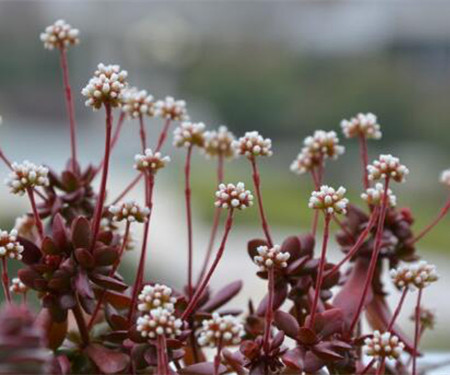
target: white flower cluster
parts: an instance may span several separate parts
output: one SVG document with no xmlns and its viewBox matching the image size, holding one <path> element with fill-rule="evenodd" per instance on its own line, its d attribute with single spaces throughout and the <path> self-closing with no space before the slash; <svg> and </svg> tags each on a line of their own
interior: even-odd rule
<svg viewBox="0 0 450 375">
<path fill-rule="evenodd" d="M 194 146 L 203 147 L 205 139 L 204 136 L 205 128 L 205 124 L 200 122 L 199 123 L 187 122 L 183 122 L 173 131 L 174 138 L 173 145 L 177 147 L 189 147 Z"/>
<path fill-rule="evenodd" d="M 373 338 L 365 338 L 365 353 L 369 356 L 376 358 L 398 359 L 400 356 L 405 346 L 399 339 L 398 337 L 389 332 L 380 333 L 378 330 L 373 332 Z"/>
<path fill-rule="evenodd" d="M 109 211 L 113 216 L 113 220 L 119 222 L 125 220 L 129 222 L 137 222 L 142 223 L 148 220 L 148 217 L 150 213 L 150 209 L 147 207 L 141 207 L 134 201 L 130 201 L 117 205 L 113 205 L 109 207 Z"/>
<path fill-rule="evenodd" d="M 238 154 L 246 156 L 248 158 L 253 158 L 257 156 L 266 156 L 270 157 L 273 153 L 271 149 L 272 147 L 272 143 L 271 139 L 267 138 L 263 138 L 257 131 L 247 132 L 246 131 L 245 135 L 238 140 L 233 142 Z"/>
<path fill-rule="evenodd" d="M 313 191 L 310 198 L 309 203 L 309 208 L 321 210 L 329 214 L 345 214 L 347 205 L 349 201 L 344 196 L 346 192 L 345 188 L 341 186 L 336 190 L 333 188 L 326 185 L 322 185 L 318 191 Z"/>
<path fill-rule="evenodd" d="M 147 338 L 154 339 L 158 336 L 164 335 L 167 338 L 174 339 L 178 336 L 181 335 L 182 321 L 174 316 L 171 311 L 163 308 L 152 309 L 149 313 L 137 318 L 136 328 L 143 338 Z"/>
<path fill-rule="evenodd" d="M 388 177 L 392 178 L 395 182 L 404 182 L 405 178 L 409 173 L 408 168 L 400 163 L 399 159 L 389 154 L 387 155 L 380 155 L 378 160 L 374 160 L 372 164 L 367 166 L 368 176 L 369 180 L 373 181 L 375 180 L 384 179 Z"/>
<path fill-rule="evenodd" d="M 199 332 L 198 341 L 199 345 L 204 346 L 215 347 L 219 345 L 225 346 L 230 345 L 235 345 L 239 344 L 244 333 L 244 328 L 239 319 L 231 315 L 220 316 L 217 312 L 212 314 L 212 319 L 202 321 L 202 326 Z"/>
<path fill-rule="evenodd" d="M 448 187 L 450 187 L 450 169 L 449 169 L 442 171 L 440 178 L 440 182 Z"/>
<path fill-rule="evenodd" d="M 18 278 L 13 278 L 12 281 L 10 288 L 9 288 L 12 293 L 19 294 L 24 294 L 28 291 L 28 287 Z"/>
<path fill-rule="evenodd" d="M 384 197 L 384 187 L 382 183 L 376 183 L 374 187 L 366 189 L 365 193 L 361 193 L 361 198 L 369 204 L 369 205 L 378 206 L 382 204 Z M 392 207 L 396 207 L 396 196 L 392 193 L 391 189 L 388 189 L 388 193 L 387 202 L 388 206 Z"/>
<path fill-rule="evenodd" d="M 22 253 L 24 250 L 23 246 L 17 241 L 17 231 L 13 229 L 9 232 L 0 230 L 0 258 L 8 258 L 20 260 L 22 259 Z"/>
<path fill-rule="evenodd" d="M 136 169 L 142 172 L 156 173 L 160 169 L 164 168 L 169 161 L 170 163 L 170 156 L 164 156 L 164 158 L 160 152 L 153 153 L 153 151 L 149 148 L 145 150 L 145 155 L 139 154 L 135 155 L 135 169 Z"/>
<path fill-rule="evenodd" d="M 340 125 L 345 136 L 348 138 L 356 137 L 361 135 L 367 138 L 375 139 L 379 139 L 383 136 L 380 130 L 380 126 L 377 122 L 377 116 L 372 113 L 360 113 L 353 117 L 349 120 L 343 119 Z"/>
<path fill-rule="evenodd" d="M 137 118 L 140 116 L 147 116 L 151 117 L 154 116 L 154 100 L 153 96 L 148 94 L 146 90 L 139 90 L 133 87 L 133 88 L 123 90 L 121 99 L 122 101 L 122 111 L 127 114 L 132 118 Z"/>
<path fill-rule="evenodd" d="M 287 261 L 290 257 L 290 252 L 282 252 L 280 245 L 276 245 L 270 249 L 268 246 L 260 246 L 256 249 L 259 255 L 254 256 L 253 260 L 259 267 L 261 271 L 267 271 L 269 268 L 274 267 L 279 269 L 287 267 Z"/>
<path fill-rule="evenodd" d="M 61 19 L 56 21 L 53 25 L 47 26 L 44 32 L 40 34 L 40 39 L 44 44 L 45 49 L 53 50 L 55 48 L 66 48 L 70 46 L 75 45 L 79 43 L 79 30 L 74 28 L 69 24 Z"/>
<path fill-rule="evenodd" d="M 94 109 L 99 109 L 102 105 L 107 103 L 113 107 L 118 107 L 121 103 L 123 92 L 127 85 L 126 79 L 128 75 L 127 71 L 121 70 L 119 65 L 106 65 L 99 63 L 93 77 L 89 81 L 88 83 L 82 91 L 82 95 L 88 98 L 85 102 L 85 106 L 90 106 Z"/>
<path fill-rule="evenodd" d="M 5 182 L 10 189 L 10 192 L 14 194 L 23 195 L 28 188 L 33 188 L 37 186 L 46 186 L 49 184 L 48 173 L 48 168 L 42 166 L 38 166 L 28 161 L 24 161 L 22 164 L 14 163 L 11 165 L 12 171 L 9 176 L 5 181 Z"/>
<path fill-rule="evenodd" d="M 138 297 L 139 302 L 138 306 L 138 310 L 142 312 L 149 312 L 154 309 L 158 308 L 162 308 L 172 312 L 174 311 L 174 305 L 176 302 L 176 298 L 172 294 L 172 289 L 165 285 L 159 284 L 152 285 L 146 285 L 142 288 L 141 292 Z"/>
<path fill-rule="evenodd" d="M 253 200 L 254 198 L 250 191 L 245 189 L 245 183 L 240 182 L 235 185 L 231 183 L 227 184 L 220 184 L 216 193 L 216 197 L 215 206 L 218 207 L 228 209 L 226 208 L 235 209 L 244 209 L 253 205 Z"/>
<path fill-rule="evenodd" d="M 209 131 L 205 132 L 204 137 L 205 138 L 204 149 L 205 154 L 209 157 L 221 156 L 225 158 L 232 158 L 236 156 L 236 150 L 233 145 L 235 140 L 233 133 L 228 130 L 226 126 L 220 126 L 218 130 Z"/>
<path fill-rule="evenodd" d="M 300 175 L 310 171 L 317 165 L 317 161 L 313 159 L 313 155 L 309 152 L 309 150 L 305 148 L 303 148 L 301 152 L 297 155 L 296 159 L 292 162 L 290 166 L 290 170 L 295 173 Z"/>
<path fill-rule="evenodd" d="M 400 288 L 407 287 L 412 290 L 415 288 L 421 289 L 426 287 L 432 283 L 438 280 L 438 275 L 436 271 L 436 267 L 427 263 L 426 261 L 421 261 L 416 264 L 410 265 L 404 265 L 390 271 L 390 275 L 395 285 Z"/>
<path fill-rule="evenodd" d="M 155 104 L 155 116 L 160 117 L 167 120 L 176 121 L 188 121 L 189 119 L 186 108 L 186 102 L 183 100 L 176 100 L 172 97 L 168 96 L 163 100 L 158 100 Z"/>
</svg>

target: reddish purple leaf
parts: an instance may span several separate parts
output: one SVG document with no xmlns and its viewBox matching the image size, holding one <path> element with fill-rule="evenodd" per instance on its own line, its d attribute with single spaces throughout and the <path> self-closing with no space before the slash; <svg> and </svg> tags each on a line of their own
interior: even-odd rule
<svg viewBox="0 0 450 375">
<path fill-rule="evenodd" d="M 243 284 L 241 280 L 238 280 L 227 285 L 212 296 L 209 300 L 201 309 L 209 312 L 213 311 L 227 303 L 229 301 L 235 296 L 239 293 L 242 288 Z"/>
<path fill-rule="evenodd" d="M 275 291 L 273 305 L 273 310 L 277 310 L 284 302 L 287 296 L 288 288 L 287 284 L 282 280 L 276 284 L 275 287 Z M 258 316 L 264 316 L 267 308 L 268 302 L 268 295 L 266 295 L 260 303 L 256 312 Z"/>
<path fill-rule="evenodd" d="M 65 223 L 63 218 L 59 213 L 54 217 L 52 227 L 53 238 L 55 243 L 59 249 L 66 249 L 68 245 L 67 233 L 66 232 Z"/>
<path fill-rule="evenodd" d="M 28 265 L 34 264 L 38 262 L 41 258 L 42 254 L 39 248 L 32 242 L 24 238 L 19 236 L 18 238 L 18 242 L 22 245 L 24 249 L 22 253 L 22 262 Z"/>
<path fill-rule="evenodd" d="M 250 240 L 247 244 L 247 249 L 250 257 L 253 261 L 254 256 L 258 255 L 257 251 L 256 249 L 260 246 L 268 246 L 268 244 L 266 240 L 262 239 L 252 239 L 254 240 Z"/>
<path fill-rule="evenodd" d="M 90 279 L 95 283 L 100 286 L 106 289 L 111 289 L 117 291 L 123 291 L 127 289 L 128 285 L 123 282 L 116 279 L 112 277 L 106 276 L 99 273 L 94 273 L 90 275 Z"/>
<path fill-rule="evenodd" d="M 95 264 L 95 260 L 91 253 L 85 248 L 77 248 L 74 253 L 75 253 L 75 257 L 78 262 L 83 268 L 87 268 L 88 269 L 93 268 Z"/>
<path fill-rule="evenodd" d="M 79 216 L 73 221 L 72 228 L 72 242 L 75 248 L 87 248 L 91 245 L 92 239 L 92 235 L 89 221 L 83 216 Z"/>
<path fill-rule="evenodd" d="M 297 236 L 290 236 L 284 240 L 281 246 L 283 252 L 288 252 L 290 255 L 289 261 L 291 262 L 296 260 L 301 257 L 301 245 L 300 238 Z"/>
<path fill-rule="evenodd" d="M 88 278 L 86 272 L 82 270 L 80 270 L 77 274 L 75 278 L 75 287 L 78 293 L 82 296 L 90 298 L 94 298 L 94 294 Z"/>
<path fill-rule="evenodd" d="M 123 353 L 112 350 L 105 347 L 99 344 L 92 343 L 85 348 L 85 352 L 100 370 L 102 372 L 108 374 L 112 374 L 122 372 L 126 369 L 129 363 L 129 356 Z"/>
<path fill-rule="evenodd" d="M 314 332 L 314 331 L 308 328 L 304 327 L 303 327 L 299 329 L 298 336 L 298 340 L 304 344 L 307 345 L 311 345 L 317 342 L 317 336 Z"/>
<path fill-rule="evenodd" d="M 94 250 L 94 257 L 96 266 L 107 266 L 111 265 L 117 260 L 118 254 L 118 249 L 114 247 L 102 246 L 104 247 L 96 247 Z"/>
<path fill-rule="evenodd" d="M 214 373 L 214 364 L 211 362 L 200 362 L 202 363 L 197 363 L 186 367 L 178 371 L 179 374 L 192 375 L 210 375 Z M 227 368 L 223 365 L 219 365 L 218 373 L 221 374 L 226 372 Z"/>
<path fill-rule="evenodd" d="M 61 253 L 60 249 L 58 249 L 52 238 L 51 238 L 47 236 L 43 239 L 41 246 L 42 251 L 46 254 L 51 255 L 56 255 Z"/>
<path fill-rule="evenodd" d="M 343 359 L 344 357 L 338 353 L 332 350 L 328 342 L 322 342 L 313 346 L 312 349 L 315 355 L 325 361 L 335 361 Z"/>
<path fill-rule="evenodd" d="M 300 327 L 296 319 L 292 315 L 282 311 L 276 311 L 274 317 L 275 325 L 288 336 L 294 339 L 296 339 L 298 335 Z"/>
<path fill-rule="evenodd" d="M 123 309 L 129 307 L 131 303 L 131 298 L 128 296 L 124 294 L 118 292 L 107 290 L 104 291 L 105 294 L 105 300 L 117 309 Z M 100 293 L 103 293 L 103 291 L 100 291 Z"/>
</svg>

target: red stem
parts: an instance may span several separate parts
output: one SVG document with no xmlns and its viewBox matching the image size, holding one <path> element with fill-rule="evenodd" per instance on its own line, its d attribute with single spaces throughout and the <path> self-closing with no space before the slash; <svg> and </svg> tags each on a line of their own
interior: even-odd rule
<svg viewBox="0 0 450 375">
<path fill-rule="evenodd" d="M 219 375 L 219 369 L 221 360 L 222 344 L 221 339 L 217 347 L 217 353 L 215 357 L 214 358 L 214 375 Z"/>
<path fill-rule="evenodd" d="M 369 182 L 367 169 L 368 161 L 367 141 L 364 135 L 365 134 L 360 134 L 359 138 L 360 150 L 360 155 L 362 163 L 363 171 L 363 184 L 365 189 L 369 188 Z"/>
<path fill-rule="evenodd" d="M 383 357 L 380 359 L 380 363 L 377 369 L 376 374 L 377 375 L 383 375 L 385 372 L 385 357 Z"/>
<path fill-rule="evenodd" d="M 169 370 L 169 366 L 167 356 L 166 339 L 164 335 L 158 335 L 157 342 L 157 351 L 159 352 L 158 359 L 158 374 L 163 375 L 168 375 L 170 374 Z"/>
<path fill-rule="evenodd" d="M 65 95 L 67 112 L 68 114 L 70 126 L 71 155 L 72 171 L 77 174 L 77 151 L 76 130 L 76 126 L 72 96 L 70 84 L 69 80 L 69 76 L 67 59 L 66 48 L 60 48 L 60 59 L 63 75 L 63 80 Z"/>
<path fill-rule="evenodd" d="M 27 194 L 28 194 L 32 209 L 34 218 L 35 218 L 36 225 L 40 239 L 42 240 L 44 237 L 44 230 L 42 221 L 38 212 L 34 196 L 34 190 L 31 188 L 27 188 Z"/>
<path fill-rule="evenodd" d="M 162 132 L 160 134 L 155 151 L 156 152 L 160 151 L 167 137 L 167 134 L 171 123 L 170 119 L 166 119 Z"/>
<path fill-rule="evenodd" d="M 185 171 L 185 200 L 187 221 L 188 241 L 188 279 L 187 283 L 189 300 L 192 298 L 193 290 L 192 276 L 193 256 L 193 235 L 192 222 L 191 201 L 191 197 L 190 174 L 191 166 L 192 146 L 188 146 L 186 159 L 184 173 Z"/>
<path fill-rule="evenodd" d="M 413 239 L 412 244 L 416 243 L 418 241 L 422 238 L 435 226 L 440 222 L 440 220 L 444 218 L 448 212 L 450 208 L 450 197 L 449 197 L 445 204 L 441 209 L 437 217 L 426 227 L 421 231 L 419 235 L 418 235 Z"/>
<path fill-rule="evenodd" d="M 0 150 L 0 159 L 3 160 L 3 161 L 10 170 L 12 170 L 12 165 L 10 161 L 5 155 L 1 149 Z"/>
<path fill-rule="evenodd" d="M 88 345 L 90 340 L 89 337 L 89 333 L 87 329 L 83 314 L 80 305 L 78 297 L 78 295 L 76 295 L 76 304 L 74 308 L 72 309 L 79 331 L 82 340 L 83 346 L 87 346 Z"/>
<path fill-rule="evenodd" d="M 116 204 L 124 198 L 137 184 L 143 176 L 143 174 L 141 173 L 135 177 L 127 186 L 123 191 L 111 204 L 111 205 L 115 205 Z"/>
<path fill-rule="evenodd" d="M 117 270 L 120 264 L 124 251 L 125 250 L 130 229 L 130 222 L 127 221 L 124 235 L 122 245 L 120 249 L 118 257 L 111 270 L 108 276 L 112 277 Z M 106 296 L 106 290 L 104 290 L 98 300 L 97 304 L 91 317 L 87 327 L 88 331 L 92 330 L 93 325 L 103 303 Z"/>
<path fill-rule="evenodd" d="M 415 330 L 414 343 L 414 347 L 412 369 L 412 375 L 416 375 L 416 367 L 417 351 L 419 339 L 420 331 L 420 308 L 423 289 L 421 287 L 418 292 L 417 302 L 415 310 Z"/>
<path fill-rule="evenodd" d="M 381 211 L 378 222 L 376 235 L 368 272 L 367 276 L 359 304 L 354 317 L 352 323 L 350 327 L 349 333 L 353 332 L 362 312 L 364 304 L 366 298 L 374 275 L 379 254 L 381 248 L 382 238 L 387 209 L 388 193 L 383 194 L 383 199 L 381 207 Z M 389 177 L 387 177 L 385 181 L 384 192 L 387 192 L 389 187 Z"/>
<path fill-rule="evenodd" d="M 333 215 L 333 220 L 347 236 L 348 237 L 353 241 L 351 242 L 355 242 L 355 239 L 353 235 L 348 229 L 347 227 L 343 225 L 343 224 L 337 217 Z"/>
<path fill-rule="evenodd" d="M 250 159 L 252 167 L 252 171 L 253 171 L 252 175 L 255 189 L 256 196 L 257 196 L 259 212 L 263 231 L 269 246 L 271 248 L 273 247 L 272 236 L 271 238 L 269 227 L 264 210 L 262 200 L 262 196 L 260 186 L 260 176 L 256 162 L 254 157 Z"/>
<path fill-rule="evenodd" d="M 316 282 L 314 297 L 312 306 L 310 312 L 310 318 L 308 322 L 308 328 L 313 328 L 314 326 L 317 307 L 319 300 L 320 292 L 323 280 L 323 276 L 324 268 L 326 261 L 326 255 L 327 247 L 329 236 L 329 226 L 331 219 L 331 214 L 326 213 L 324 223 L 324 230 L 322 246 L 321 257 L 319 265 L 319 270 Z"/>
<path fill-rule="evenodd" d="M 93 239 L 91 251 L 94 248 L 97 238 L 99 232 L 106 192 L 106 188 L 108 175 L 111 147 L 112 116 L 112 113 L 110 104 L 105 104 L 106 118 L 106 128 L 105 147 L 104 166 L 102 170 L 102 178 L 101 182 L 99 195 L 97 201 L 94 218 L 93 219 Z"/>
<path fill-rule="evenodd" d="M 5 257 L 3 257 L 1 258 L 2 270 L 2 280 L 4 292 L 5 297 L 9 304 L 10 302 L 11 304 L 11 297 L 9 287 L 9 279 L 7 267 L 7 261 Z"/>
<path fill-rule="evenodd" d="M 142 151 L 144 154 L 147 147 L 147 145 L 146 134 L 144 120 L 142 114 L 139 115 L 140 131 L 140 135 L 141 141 Z"/>
<path fill-rule="evenodd" d="M 233 220 L 233 209 L 230 209 L 228 213 L 227 219 L 225 224 L 225 228 L 221 243 L 217 253 L 215 259 L 207 273 L 205 277 L 202 281 L 200 285 L 196 290 L 193 296 L 185 310 L 182 315 L 181 319 L 186 320 L 190 315 L 197 305 L 204 292 L 208 285 L 211 278 L 221 259 L 225 249 L 226 242 L 232 226 Z"/>
<path fill-rule="evenodd" d="M 387 331 L 391 331 L 400 312 L 403 305 L 404 301 L 409 289 L 407 288 L 409 287 L 404 287 L 401 297 L 395 311 L 387 328 Z"/>
<path fill-rule="evenodd" d="M 376 361 L 375 359 L 372 359 L 365 368 L 364 368 L 360 374 L 360 375 L 364 375 L 369 369 L 373 366 Z"/>
<path fill-rule="evenodd" d="M 273 317 L 273 311 L 274 289 L 274 268 L 273 266 L 268 269 L 268 305 L 267 305 L 265 318 L 266 318 L 264 335 L 263 340 L 263 346 L 265 354 L 269 354 L 270 350 L 270 338 L 271 328 Z"/>
</svg>

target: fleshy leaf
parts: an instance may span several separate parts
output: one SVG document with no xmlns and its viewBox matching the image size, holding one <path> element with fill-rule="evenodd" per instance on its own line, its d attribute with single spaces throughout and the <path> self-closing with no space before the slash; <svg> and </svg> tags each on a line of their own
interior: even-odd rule
<svg viewBox="0 0 450 375">
<path fill-rule="evenodd" d="M 100 370 L 102 373 L 109 374 L 113 374 L 117 373 L 122 372 L 127 368 L 129 361 L 129 356 L 123 353 L 112 350 L 105 347 L 99 344 L 91 343 L 85 348 L 85 352 Z"/>
<path fill-rule="evenodd" d="M 210 312 L 215 310 L 219 308 L 225 304 L 238 294 L 242 288 L 243 284 L 241 280 L 238 280 L 227 285 L 216 293 L 210 298 L 208 302 L 206 302 L 204 306 L 203 305 L 201 310 Z"/>
<path fill-rule="evenodd" d="M 282 311 L 276 311 L 274 316 L 275 324 L 277 328 L 284 332 L 286 335 L 294 339 L 296 339 L 298 335 L 300 327 L 296 319 L 292 315 Z"/>
<path fill-rule="evenodd" d="M 22 253 L 22 262 L 28 265 L 30 265 L 36 263 L 41 259 L 42 255 L 42 254 L 39 248 L 32 242 L 24 238 L 19 236 L 18 238 L 18 242 L 22 245 L 24 249 Z"/>
<path fill-rule="evenodd" d="M 92 239 L 92 235 L 89 221 L 83 216 L 79 216 L 73 221 L 72 228 L 72 242 L 75 248 L 87 248 L 91 245 Z"/>
</svg>

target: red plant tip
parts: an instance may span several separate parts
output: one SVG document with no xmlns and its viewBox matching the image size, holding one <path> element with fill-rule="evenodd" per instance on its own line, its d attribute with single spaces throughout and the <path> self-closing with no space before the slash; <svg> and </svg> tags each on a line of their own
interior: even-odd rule
<svg viewBox="0 0 450 375">
<path fill-rule="evenodd" d="M 175 129 L 173 133 L 174 137 L 173 144 L 176 147 L 193 147 L 191 146 L 203 147 L 205 139 L 204 135 L 205 129 L 205 124 L 201 122 L 197 123 L 189 122 L 183 122 Z"/>
<path fill-rule="evenodd" d="M 155 174 L 158 170 L 164 168 L 169 161 L 170 163 L 170 156 L 164 156 L 164 158 L 160 152 L 153 153 L 153 152 L 150 148 L 146 149 L 144 154 L 138 154 L 134 156 L 135 163 L 134 168 L 142 172 L 147 172 L 151 174 Z"/>
<path fill-rule="evenodd" d="M 19 294 L 25 294 L 28 290 L 29 289 L 25 284 L 21 282 L 19 278 L 13 278 L 11 284 L 10 288 L 9 288 L 12 293 Z"/>
<path fill-rule="evenodd" d="M 103 104 L 107 104 L 113 107 L 118 107 L 121 103 L 123 92 L 127 85 L 126 79 L 128 74 L 126 70 L 121 70 L 119 65 L 105 65 L 101 62 L 94 73 L 94 76 L 90 79 L 88 83 L 81 92 L 83 96 L 88 98 L 85 102 L 85 106 L 91 106 L 95 110 L 99 109 Z"/>
<path fill-rule="evenodd" d="M 174 305 L 176 302 L 176 298 L 172 294 L 172 290 L 171 288 L 161 284 L 156 284 L 154 285 L 146 285 L 142 288 L 141 292 L 138 297 L 139 304 L 138 305 L 138 310 L 142 312 L 149 312 L 157 308 L 162 308 L 173 313 L 174 309 Z"/>
<path fill-rule="evenodd" d="M 168 96 L 163 100 L 158 100 L 155 104 L 155 116 L 168 120 L 175 121 L 188 121 L 189 118 L 186 107 L 186 102 L 183 100 L 176 100 L 172 97 Z"/>
<path fill-rule="evenodd" d="M 365 353 L 369 356 L 373 357 L 377 359 L 385 358 L 390 359 L 398 359 L 400 356 L 405 346 L 403 342 L 400 341 L 398 337 L 389 332 L 380 333 L 378 330 L 373 332 L 373 337 L 365 339 Z"/>
<path fill-rule="evenodd" d="M 450 187 L 450 169 L 447 169 L 442 172 L 440 176 L 440 182 L 448 187 Z"/>
<path fill-rule="evenodd" d="M 38 166 L 26 160 L 22 164 L 12 163 L 12 170 L 5 182 L 9 188 L 11 193 L 19 195 L 24 195 L 28 188 L 33 188 L 39 186 L 48 186 L 49 184 L 48 174 L 49 170 L 43 166 Z"/>
<path fill-rule="evenodd" d="M 374 187 L 366 189 L 365 193 L 361 193 L 361 198 L 365 201 L 370 205 L 375 206 L 379 206 L 382 204 L 384 197 L 384 187 L 382 183 L 376 183 Z M 396 207 L 396 196 L 392 193 L 391 189 L 388 189 L 388 198 L 387 202 L 389 207 Z"/>
<path fill-rule="evenodd" d="M 79 30 L 74 28 L 69 24 L 64 21 L 65 20 L 59 19 L 54 24 L 47 26 L 44 32 L 40 34 L 40 39 L 44 44 L 44 48 L 51 50 L 56 48 L 61 49 L 65 49 L 71 46 L 79 44 Z"/>
<path fill-rule="evenodd" d="M 127 89 L 123 90 L 121 98 L 122 102 L 122 111 L 126 114 L 132 118 L 137 118 L 140 116 L 144 116 L 153 117 L 155 113 L 154 108 L 155 105 L 153 96 L 148 94 L 146 90 L 139 90 L 134 87 Z"/>
<path fill-rule="evenodd" d="M 256 130 L 251 132 L 246 132 L 245 135 L 238 140 L 234 142 L 234 146 L 236 149 L 238 154 L 245 156 L 250 159 L 251 159 L 257 156 L 266 156 L 270 157 L 273 153 L 271 149 L 272 147 L 272 143 L 271 139 L 267 138 L 263 138 Z"/>
<path fill-rule="evenodd" d="M 239 319 L 231 315 L 220 316 L 217 312 L 212 314 L 212 319 L 202 321 L 202 326 L 199 332 L 198 341 L 199 345 L 213 347 L 221 346 L 236 345 L 241 342 L 241 338 L 244 334 L 244 328 Z"/>
<path fill-rule="evenodd" d="M 318 191 L 313 191 L 310 198 L 309 203 L 309 208 L 323 211 L 328 214 L 345 214 L 347 205 L 349 201 L 344 196 L 346 192 L 345 188 L 341 186 L 336 190 L 333 188 L 326 185 L 322 185 Z"/>
<path fill-rule="evenodd" d="M 14 229 L 9 232 L 0 230 L 0 258 L 7 258 L 21 260 L 22 258 L 22 252 L 24 251 L 24 247 L 17 241 L 17 231 Z"/>
<path fill-rule="evenodd" d="M 382 135 L 380 130 L 380 126 L 377 122 L 377 116 L 372 113 L 360 113 L 348 120 L 342 120 L 340 125 L 344 134 L 346 138 L 352 138 L 360 136 L 363 136 L 368 139 L 381 139 Z"/>
<path fill-rule="evenodd" d="M 181 328 L 183 324 L 181 320 L 176 318 L 170 311 L 162 308 L 152 309 L 148 314 L 139 317 L 136 322 L 137 324 L 136 330 L 140 333 L 142 337 L 147 338 L 154 339 L 158 336 L 164 336 L 167 338 L 175 339 L 176 337 L 181 335 Z"/>
<path fill-rule="evenodd" d="M 224 184 L 220 184 L 216 193 L 216 197 L 215 206 L 218 207 L 228 209 L 238 209 L 242 210 L 253 205 L 253 200 L 254 198 L 250 191 L 245 189 L 245 183 L 240 182 L 235 185 L 231 183 L 226 185 Z"/>
<path fill-rule="evenodd" d="M 399 159 L 389 154 L 387 155 L 380 155 L 378 160 L 374 160 L 372 164 L 367 166 L 368 176 L 369 180 L 373 181 L 390 177 L 397 182 L 404 182 L 406 177 L 409 173 L 408 168 L 400 163 Z"/>
<path fill-rule="evenodd" d="M 204 133 L 205 142 L 204 143 L 204 152 L 207 157 L 221 157 L 229 159 L 236 157 L 237 151 L 233 145 L 235 140 L 233 133 L 228 130 L 226 126 L 220 126 L 218 130 L 208 131 Z"/>
<path fill-rule="evenodd" d="M 436 271 L 436 267 L 427 263 L 426 261 L 421 261 L 416 264 L 410 265 L 405 265 L 397 268 L 390 271 L 390 275 L 395 285 L 400 288 L 407 287 L 414 291 L 415 288 L 422 289 L 426 287 L 432 283 L 438 280 L 439 277 Z"/>
<path fill-rule="evenodd" d="M 423 307 L 420 307 L 419 313 L 420 327 L 423 329 L 433 329 L 435 325 L 435 320 L 436 320 L 434 312 L 430 310 Z M 415 322 L 417 318 L 417 315 L 416 310 L 410 317 L 411 321 Z"/>
<path fill-rule="evenodd" d="M 281 245 L 276 245 L 270 249 L 268 246 L 260 246 L 256 248 L 258 255 L 254 256 L 253 260 L 259 267 L 262 272 L 266 271 L 270 268 L 275 267 L 276 269 L 287 268 L 287 261 L 290 257 L 290 253 L 281 251 Z"/>
<path fill-rule="evenodd" d="M 141 207 L 134 201 L 130 201 L 117 205 L 113 205 L 109 207 L 109 211 L 113 216 L 113 220 L 118 222 L 123 221 L 127 221 L 131 223 L 134 222 L 142 223 L 147 221 L 151 210 L 147 207 Z"/>
</svg>

